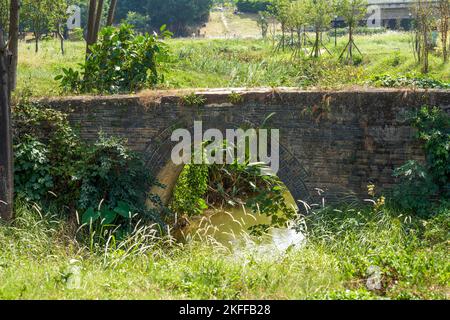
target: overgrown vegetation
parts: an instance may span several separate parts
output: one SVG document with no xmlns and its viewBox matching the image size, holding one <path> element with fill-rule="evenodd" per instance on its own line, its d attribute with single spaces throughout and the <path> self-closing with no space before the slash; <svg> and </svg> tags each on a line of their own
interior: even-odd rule
<svg viewBox="0 0 450 320">
<path fill-rule="evenodd" d="M 417 130 L 417 137 L 424 145 L 426 156 L 426 163 L 424 164 L 414 161 L 410 161 L 396 170 L 395 175 L 400 178 L 400 184 L 394 191 L 394 196 L 395 202 L 403 211 L 407 211 L 421 215 L 421 216 L 432 215 L 435 207 L 444 205 L 448 206 L 450 202 L 450 116 L 441 109 L 437 108 L 423 107 L 412 116 L 411 120 L 412 124 Z"/>
<path fill-rule="evenodd" d="M 158 221 L 158 210 L 150 211 L 145 202 L 150 198 L 158 205 L 157 199 L 148 195 L 151 186 L 156 183 L 138 156 L 128 150 L 122 140 L 100 134 L 97 142 L 93 144 L 84 143 L 69 125 L 65 114 L 25 100 L 15 106 L 13 114 L 15 126 L 14 130 L 16 200 L 22 203 L 36 203 L 44 208 L 56 208 L 71 221 L 77 220 L 94 228 L 100 228 L 104 231 L 111 230 L 122 233 L 130 230 L 137 220 Z"/>
<path fill-rule="evenodd" d="M 420 69 L 411 53 L 408 33 L 388 33 L 368 36 L 364 35 L 355 35 L 355 41 L 364 55 L 358 65 L 342 65 L 336 59 L 345 46 L 345 37 L 338 37 L 338 47 L 331 46 L 324 36 L 324 42 L 334 56 L 324 55 L 318 60 L 312 61 L 299 56 L 293 60 L 291 52 L 273 52 L 270 41 L 258 40 L 198 40 L 194 41 L 173 39 L 165 41 L 171 56 L 169 63 L 161 64 L 164 81 L 156 86 L 159 88 L 192 88 L 286 86 L 306 88 L 318 87 L 325 88 L 343 88 L 358 85 L 367 85 L 374 77 L 386 74 L 401 78 L 413 73 L 415 78 L 429 78 L 441 82 L 447 86 L 450 82 L 450 64 L 443 65 L 438 56 L 430 55 L 430 70 L 427 76 L 421 75 Z M 30 44 L 21 44 L 20 49 L 18 91 L 30 88 L 35 96 L 59 95 L 63 93 L 58 87 L 59 82 L 52 80 L 61 72 L 62 68 L 77 70 L 77 63 L 84 63 L 85 45 L 81 42 L 67 42 L 65 57 L 59 53 L 59 44 L 55 41 L 42 42 L 40 53 L 35 55 Z M 400 86 L 415 86 L 408 83 L 401 83 Z"/>
<path fill-rule="evenodd" d="M 404 75 L 406 76 L 393 76 L 385 74 L 386 75 L 377 75 L 372 78 L 371 83 L 376 86 L 385 87 L 397 88 L 408 87 L 428 89 L 450 89 L 450 83 L 448 83 L 438 80 L 421 76 L 416 76 L 409 74 Z"/>
<path fill-rule="evenodd" d="M 67 233 L 67 224 L 47 211 L 41 211 L 19 202 L 14 226 L 0 225 L 0 299 L 184 299 L 343 299 L 448 299 L 449 268 L 448 255 L 448 232 L 450 217 L 449 209 L 442 209 L 433 219 L 421 220 L 413 216 L 405 216 L 385 207 L 378 208 L 351 206 L 316 210 L 307 218 L 308 242 L 302 247 L 279 255 L 270 250 L 270 255 L 261 257 L 251 250 L 239 255 L 205 239 L 201 242 L 177 244 L 168 238 L 158 238 L 153 231 L 139 229 L 121 243 L 111 240 L 106 247 L 86 246 L 75 241 Z M 381 283 L 380 289 L 368 290 L 366 286 L 371 270 L 378 270 Z"/>
<path fill-rule="evenodd" d="M 63 74 L 56 77 L 55 80 L 60 80 L 62 89 L 67 92 L 82 93 L 90 92 L 97 93 L 110 93 L 131 92 L 153 86 L 164 79 L 159 73 L 160 66 L 167 58 L 167 49 L 162 39 L 171 35 L 165 29 L 161 29 L 162 35 L 160 39 L 157 35 L 137 35 L 130 25 L 122 24 L 119 30 L 111 27 L 102 29 L 98 43 L 90 47 L 91 52 L 88 56 L 85 63 L 81 65 L 81 71 L 77 71 L 71 68 L 63 68 Z"/>
</svg>

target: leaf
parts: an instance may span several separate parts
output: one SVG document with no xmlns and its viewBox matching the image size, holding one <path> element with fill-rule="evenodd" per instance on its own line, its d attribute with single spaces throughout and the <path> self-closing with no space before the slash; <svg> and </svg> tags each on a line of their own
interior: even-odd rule
<svg viewBox="0 0 450 320">
<path fill-rule="evenodd" d="M 129 205 L 127 203 L 120 201 L 119 200 L 118 205 L 114 210 L 114 212 L 115 212 L 121 216 L 125 218 L 130 218 L 131 214 Z"/>
<path fill-rule="evenodd" d="M 103 225 L 107 225 L 111 224 L 115 221 L 117 216 L 116 212 L 110 210 L 106 208 L 103 208 L 101 211 L 100 215 L 101 219 Z"/>
<path fill-rule="evenodd" d="M 99 212 L 94 210 L 93 208 L 90 208 L 86 210 L 82 217 L 82 224 L 89 224 L 93 223 L 99 219 L 100 217 L 100 216 Z"/>
</svg>

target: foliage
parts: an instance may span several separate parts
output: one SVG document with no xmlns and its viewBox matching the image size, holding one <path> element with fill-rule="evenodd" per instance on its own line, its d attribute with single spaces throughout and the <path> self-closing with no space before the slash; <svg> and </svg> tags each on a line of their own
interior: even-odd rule
<svg viewBox="0 0 450 320">
<path fill-rule="evenodd" d="M 117 15 L 118 19 L 125 19 L 129 12 L 137 12 L 142 15 L 150 17 L 147 22 L 155 30 L 159 30 L 162 25 L 166 25 L 171 32 L 178 36 L 190 34 L 189 29 L 207 21 L 213 1 L 211 0 L 199 0 L 195 1 L 189 0 L 153 0 L 151 1 L 131 0 L 119 1 L 117 5 Z"/>
<path fill-rule="evenodd" d="M 135 154 L 129 151 L 125 146 L 125 141 L 112 137 L 107 137 L 100 133 L 99 140 L 85 151 L 83 162 L 77 177 L 81 182 L 78 206 L 81 209 L 85 209 L 97 207 L 100 201 L 104 200 L 103 205 L 112 208 L 117 207 L 119 202 L 126 202 L 130 207 L 133 212 L 142 211 L 146 208 L 147 192 L 154 183 L 152 176 L 145 167 L 141 159 Z"/>
<path fill-rule="evenodd" d="M 45 145 L 34 139 L 28 136 L 20 143 L 14 146 L 15 161 L 14 165 L 15 185 L 15 191 L 18 196 L 23 198 L 27 201 L 38 201 L 47 196 L 47 192 L 54 186 L 53 182 L 53 178 L 50 173 L 51 169 L 48 157 L 47 158 L 48 151 Z"/>
<path fill-rule="evenodd" d="M 150 18 L 148 15 L 144 15 L 137 12 L 135 12 L 131 11 L 127 13 L 126 18 L 121 22 L 123 23 L 132 26 L 136 31 L 141 32 L 148 32 L 150 27 Z"/>
<path fill-rule="evenodd" d="M 36 202 L 44 206 L 55 206 L 64 213 L 72 215 L 79 210 L 82 221 L 100 214 L 103 220 L 93 219 L 97 224 L 89 227 L 104 227 L 104 224 L 113 225 L 115 230 L 131 226 L 131 222 L 137 220 L 147 220 L 158 221 L 157 208 L 162 206 L 158 198 L 148 193 L 152 185 L 157 185 L 140 158 L 125 147 L 125 142 L 117 138 L 100 135 L 99 140 L 93 145 L 85 144 L 70 127 L 66 115 L 58 111 L 25 101 L 18 104 L 14 109 L 13 115 L 15 124 L 14 131 L 16 198 Z M 147 210 L 147 197 L 155 203 L 155 210 Z M 128 217 L 130 211 L 133 217 Z"/>
<path fill-rule="evenodd" d="M 208 207 L 204 198 L 208 188 L 208 178 L 209 170 L 207 165 L 195 165 L 191 164 L 185 166 L 177 182 L 177 184 L 174 190 L 173 199 L 171 209 L 180 214 L 186 214 L 190 216 L 202 214 L 204 210 L 208 208 Z"/>
<path fill-rule="evenodd" d="M 251 13 L 256 13 L 266 11 L 268 11 L 273 2 L 272 0 L 236 0 L 236 4 L 238 11 L 242 12 Z"/>
<path fill-rule="evenodd" d="M 244 98 L 242 94 L 233 91 L 232 93 L 228 95 L 228 99 L 231 103 L 236 105 L 242 103 L 244 100 Z"/>
<path fill-rule="evenodd" d="M 9 24 L 9 12 L 10 4 L 9 0 L 0 0 L 0 26 L 2 27 L 3 31 L 7 33 L 8 32 Z"/>
<path fill-rule="evenodd" d="M 367 84 L 374 75 L 389 74 L 394 78 L 411 73 L 413 78 L 422 78 L 419 67 L 409 52 L 409 34 L 391 32 L 366 36 L 357 36 L 357 44 L 365 56 L 359 65 L 343 65 L 337 62 L 336 56 L 344 49 L 345 39 L 338 37 L 338 47 L 334 48 L 334 38 L 328 39 L 324 34 L 323 41 L 333 55 L 324 54 L 320 59 L 306 59 L 300 54 L 293 61 L 292 52 L 274 52 L 271 42 L 257 39 L 199 39 L 195 41 L 187 39 L 173 39 L 166 41 L 171 53 L 170 64 L 163 64 L 164 82 L 157 86 L 162 89 L 183 88 L 205 88 L 281 86 L 306 88 L 315 87 L 327 89 L 340 89 Z M 19 52 L 20 56 L 19 63 L 18 90 L 31 89 L 36 96 L 53 96 L 69 93 L 59 90 L 59 82 L 54 80 L 62 68 L 78 70 L 77 65 L 85 62 L 85 42 L 66 42 L 66 56 L 59 54 L 59 41 L 46 41 L 41 44 L 41 51 L 36 56 L 32 49 L 32 44 L 21 42 Z M 442 64 L 442 58 L 430 55 L 430 73 L 425 77 L 435 79 L 445 83 L 450 83 L 450 64 Z M 400 58 L 398 65 L 392 63 L 397 51 Z M 256 22 L 254 34 L 259 34 Z M 308 48 L 303 47 L 301 51 L 309 52 Z"/>
<path fill-rule="evenodd" d="M 410 161 L 395 171 L 395 176 L 400 177 L 400 184 L 394 191 L 394 199 L 402 209 L 415 212 L 420 215 L 432 214 L 429 209 L 433 200 L 438 200 L 444 202 L 450 200 L 450 116 L 439 108 L 422 107 L 414 116 L 412 120 L 412 124 L 418 131 L 417 138 L 424 143 L 424 147 L 426 156 L 426 164 L 422 165 L 414 161 Z"/>
<path fill-rule="evenodd" d="M 449 278 L 448 267 L 448 231 L 450 220 L 450 210 L 444 209 L 434 219 L 420 220 L 413 217 L 409 219 L 387 208 L 375 213 L 370 207 L 344 206 L 317 210 L 309 215 L 307 220 L 308 240 L 304 246 L 278 254 L 271 250 L 260 259 L 253 248 L 238 247 L 239 255 L 207 239 L 191 243 L 173 245 L 173 239 L 155 236 L 155 230 L 141 228 L 119 243 L 110 235 L 107 246 L 87 246 L 74 239 L 67 222 L 58 218 L 56 210 L 41 210 L 26 203 L 16 203 L 17 218 L 12 225 L 0 224 L 0 283 L 0 298 L 7 299 L 251 299 L 447 299 Z M 383 290 L 373 292 L 366 289 L 367 269 L 372 266 L 380 267 Z M 81 286 L 75 289 L 68 289 L 72 278 L 79 279 Z M 81 269 L 79 278 L 70 270 L 74 264 Z"/>
<path fill-rule="evenodd" d="M 243 163 L 236 161 L 232 164 L 216 164 L 186 165 L 182 172 L 175 188 L 174 195 L 171 207 L 175 212 L 191 216 L 202 214 L 208 207 L 245 205 L 252 210 L 254 214 L 259 213 L 271 218 L 271 226 L 277 227 L 284 227 L 297 216 L 297 210 L 287 205 L 284 196 L 287 191 L 285 187 L 277 177 L 268 173 L 264 165 L 260 163 L 250 163 L 248 153 Z M 257 225 L 249 230 L 255 235 L 262 235 L 270 226 L 266 225 Z M 235 150 L 225 144 L 224 149 Z"/>
<path fill-rule="evenodd" d="M 111 27 L 105 28 L 101 31 L 99 42 L 91 47 L 91 53 L 88 57 L 85 63 L 81 65 L 82 72 L 75 71 L 71 67 L 67 69 L 63 68 L 63 75 L 58 75 L 55 80 L 61 80 L 61 86 L 65 91 L 69 91 L 81 93 L 86 92 L 104 92 L 113 93 L 134 91 L 157 84 L 162 78 L 157 70 L 167 57 L 167 48 L 163 41 L 156 35 L 136 35 L 131 26 L 124 24 L 118 30 Z M 163 37 L 169 36 L 169 33 L 162 29 Z"/>
<path fill-rule="evenodd" d="M 15 178 L 18 189 L 18 197 L 22 196 L 21 191 L 24 191 L 23 196 L 27 199 L 39 202 L 52 200 L 64 205 L 72 205 L 74 200 L 73 195 L 76 189 L 76 183 L 72 178 L 77 169 L 75 165 L 81 158 L 82 153 L 80 150 L 81 146 L 78 138 L 68 123 L 66 114 L 29 102 L 26 98 L 16 105 L 13 112 L 14 126 L 15 163 L 19 166 L 15 170 Z M 32 176 L 35 181 L 32 189 L 23 187 Z"/>
<path fill-rule="evenodd" d="M 450 83 L 443 82 L 443 81 L 425 77 L 421 76 L 416 76 L 408 74 L 404 76 L 393 76 L 384 74 L 382 75 L 377 75 L 372 77 L 371 83 L 377 86 L 386 87 L 412 87 L 428 89 L 450 89 Z"/>
<path fill-rule="evenodd" d="M 189 106 L 193 107 L 198 106 L 202 106 L 206 103 L 206 99 L 203 95 L 197 94 L 194 92 L 191 93 L 186 95 L 185 95 L 180 98 L 181 104 L 185 106 Z"/>
</svg>

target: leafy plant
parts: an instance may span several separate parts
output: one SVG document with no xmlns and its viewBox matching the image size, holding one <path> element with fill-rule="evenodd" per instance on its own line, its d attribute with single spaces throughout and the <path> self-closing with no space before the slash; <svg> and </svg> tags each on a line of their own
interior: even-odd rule
<svg viewBox="0 0 450 320">
<path fill-rule="evenodd" d="M 376 75 L 370 80 L 371 84 L 382 87 L 412 87 L 428 89 L 450 89 L 450 83 L 446 83 L 439 80 L 423 77 L 410 75 L 400 76 L 394 77 L 390 75 Z"/>
<path fill-rule="evenodd" d="M 236 105 L 242 103 L 244 99 L 242 95 L 238 93 L 233 91 L 230 95 L 229 93 L 228 99 L 231 103 Z"/>
<path fill-rule="evenodd" d="M 60 86 L 64 91 L 80 93 L 91 92 L 109 93 L 132 92 L 147 87 L 155 85 L 163 79 L 158 70 L 159 66 L 168 58 L 168 51 L 163 39 L 171 35 L 163 26 L 161 30 L 161 38 L 156 35 L 136 35 L 131 25 L 122 24 L 118 30 L 111 27 L 102 29 L 98 43 L 91 47 L 91 53 L 87 58 L 84 64 L 80 64 L 81 72 L 71 68 L 63 69 L 63 73 L 54 79 L 60 81 Z"/>
<path fill-rule="evenodd" d="M 410 161 L 401 167 L 395 170 L 394 175 L 400 179 L 400 185 L 394 189 L 394 197 L 397 203 L 404 209 L 410 210 L 422 215 L 430 214 L 430 205 L 432 200 L 437 200 L 444 201 L 450 199 L 450 118 L 444 111 L 439 108 L 422 107 L 412 118 L 412 124 L 417 130 L 417 138 L 423 142 L 426 155 L 426 164 L 421 164 L 415 161 Z"/>
<path fill-rule="evenodd" d="M 192 93 L 185 95 L 180 98 L 181 104 L 185 106 L 189 106 L 193 107 L 197 106 L 202 106 L 206 103 L 207 99 L 202 95 L 197 94 L 193 92 Z"/>
<path fill-rule="evenodd" d="M 179 178 L 175 187 L 171 209 L 180 214 L 186 214 L 190 216 L 202 214 L 204 210 L 208 208 L 208 206 L 204 198 L 208 188 L 208 177 L 209 171 L 207 165 L 198 165 L 190 164 L 186 165 Z"/>
<path fill-rule="evenodd" d="M 130 230 L 133 223 L 138 220 L 148 220 L 160 222 L 159 212 L 164 209 L 157 196 L 149 194 L 150 187 L 157 183 L 146 168 L 140 157 L 125 146 L 125 141 L 112 137 L 107 137 L 101 134 L 97 142 L 91 145 L 83 142 L 71 128 L 64 113 L 25 101 L 19 103 L 14 109 L 14 134 L 16 196 L 46 206 L 56 206 L 62 213 L 73 215 L 79 210 L 83 222 L 90 221 L 90 228 L 107 230 L 108 228 L 123 233 Z M 148 209 L 146 203 L 147 199 L 153 200 L 155 209 Z"/>
<path fill-rule="evenodd" d="M 50 173 L 51 169 L 49 160 L 47 156 L 49 151 L 47 149 L 45 145 L 30 137 L 26 137 L 21 143 L 14 145 L 15 161 L 14 167 L 15 179 L 15 190 L 18 195 L 28 201 L 39 201 L 47 195 L 48 190 L 54 186 L 53 179 Z"/>
</svg>

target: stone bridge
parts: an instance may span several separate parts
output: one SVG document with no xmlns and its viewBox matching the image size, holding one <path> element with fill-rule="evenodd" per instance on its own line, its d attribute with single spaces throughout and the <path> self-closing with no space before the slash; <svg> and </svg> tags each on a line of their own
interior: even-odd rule
<svg viewBox="0 0 450 320">
<path fill-rule="evenodd" d="M 372 183 L 384 190 L 394 184 L 393 170 L 411 159 L 424 160 L 422 148 L 414 138 L 414 129 L 409 126 L 406 120 L 408 112 L 425 104 L 439 106 L 450 113 L 450 91 L 438 90 L 355 90 L 331 92 L 325 91 L 304 91 L 281 89 L 255 89 L 251 91 L 235 89 L 242 99 L 231 99 L 231 90 L 211 90 L 199 93 L 207 100 L 203 106 L 188 106 L 181 97 L 189 92 L 150 92 L 132 96 L 86 97 L 62 98 L 43 101 L 53 107 L 68 113 L 70 122 L 79 129 L 82 138 L 93 141 L 97 138 L 100 130 L 107 134 L 126 138 L 130 147 L 144 156 L 147 166 L 168 188 L 160 194 L 165 202 L 169 201 L 175 183 L 183 167 L 172 164 L 171 151 L 176 142 L 171 142 L 171 134 L 175 128 L 192 129 L 194 120 L 203 120 L 203 129 L 216 128 L 223 130 L 241 127 L 260 127 L 272 113 L 267 125 L 280 131 L 280 168 L 278 175 L 295 198 L 311 202 L 317 200 L 318 190 L 323 190 L 326 198 L 333 199 L 347 197 L 366 198 L 367 184 Z"/>
</svg>

